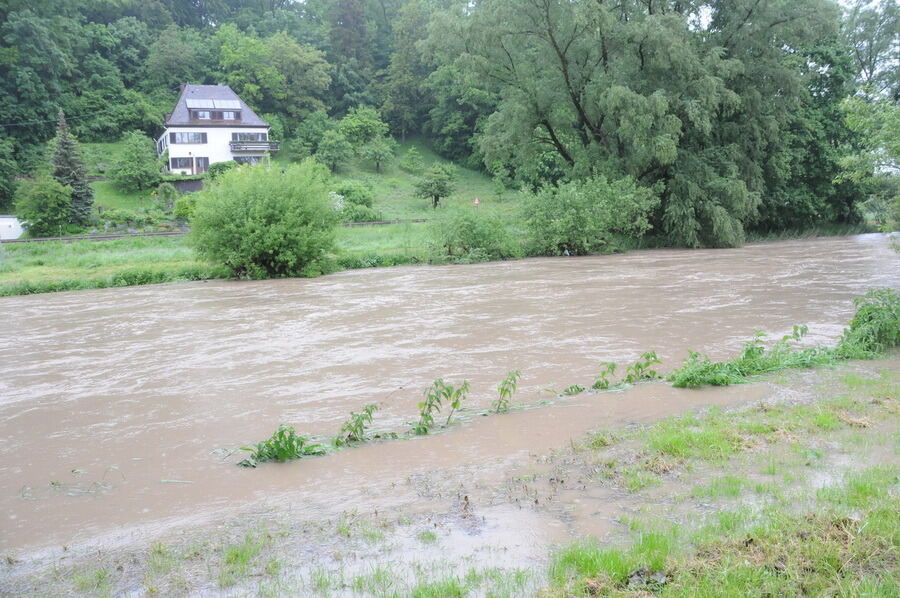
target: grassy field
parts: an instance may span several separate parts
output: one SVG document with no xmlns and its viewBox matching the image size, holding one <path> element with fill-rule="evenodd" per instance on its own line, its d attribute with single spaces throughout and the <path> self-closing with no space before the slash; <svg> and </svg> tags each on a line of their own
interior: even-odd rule
<svg viewBox="0 0 900 598">
<path fill-rule="evenodd" d="M 94 191 L 94 208 L 134 210 L 153 207 L 154 202 L 149 191 L 145 191 L 129 193 L 124 192 L 116 188 L 112 182 L 108 181 L 96 181 L 90 184 Z"/>
<path fill-rule="evenodd" d="M 0 245 L 0 296 L 92 288 L 226 277 L 227 271 L 199 262 L 184 238 L 130 238 L 107 241 L 80 241 L 71 243 L 53 242 L 18 244 Z"/>
<path fill-rule="evenodd" d="M 415 147 L 421 156 L 425 169 L 436 163 L 445 164 L 450 163 L 435 154 L 422 142 L 409 140 L 400 144 L 397 154 L 398 161 L 382 166 L 382 173 L 376 173 L 374 166 L 365 161 L 357 160 L 338 170 L 335 175 L 336 179 L 360 181 L 370 185 L 375 193 L 374 208 L 381 212 L 386 219 L 430 218 L 440 217 L 442 211 L 448 207 L 471 205 L 476 197 L 480 202 L 480 210 L 501 215 L 511 215 L 515 213 L 518 195 L 511 191 L 504 192 L 502 198 L 497 195 L 493 182 L 487 175 L 481 172 L 457 166 L 455 189 L 451 196 L 442 201 L 438 209 L 434 211 L 429 200 L 415 197 L 414 186 L 419 176 L 401 170 L 397 164 L 409 148 Z"/>
</svg>

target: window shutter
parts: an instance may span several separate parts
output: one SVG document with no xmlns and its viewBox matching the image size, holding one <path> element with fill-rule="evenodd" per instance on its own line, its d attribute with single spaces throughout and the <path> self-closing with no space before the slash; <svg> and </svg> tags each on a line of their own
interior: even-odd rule
<svg viewBox="0 0 900 598">
<path fill-rule="evenodd" d="M 170 132 L 169 136 L 170 140 L 169 138 L 170 143 L 176 143 L 176 135 L 174 132 Z"/>
<path fill-rule="evenodd" d="M 201 143 L 206 144 L 207 142 L 207 133 L 203 132 L 205 133 L 201 133 Z"/>
</svg>

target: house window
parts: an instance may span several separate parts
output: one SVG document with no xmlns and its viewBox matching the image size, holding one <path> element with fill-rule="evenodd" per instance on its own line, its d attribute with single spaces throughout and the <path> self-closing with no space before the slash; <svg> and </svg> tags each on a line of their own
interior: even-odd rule
<svg viewBox="0 0 900 598">
<path fill-rule="evenodd" d="M 169 134 L 170 140 L 169 138 L 170 143 L 207 143 L 207 133 L 191 132 L 174 132 Z"/>
<path fill-rule="evenodd" d="M 219 121 L 224 120 L 231 121 L 240 120 L 240 111 L 201 110 L 190 110 L 190 116 L 192 120 L 214 120 Z"/>
<path fill-rule="evenodd" d="M 207 171 L 209 166 L 209 157 L 195 157 L 195 174 L 203 173 Z"/>
<path fill-rule="evenodd" d="M 184 157 L 180 158 L 170 158 L 170 170 L 186 169 L 190 170 L 192 167 L 192 158 L 188 157 Z"/>
<path fill-rule="evenodd" d="M 239 164 L 246 164 L 253 165 L 258 163 L 262 156 L 239 156 L 234 158 L 234 161 Z"/>
<path fill-rule="evenodd" d="M 267 133 L 232 133 L 232 141 L 267 141 Z"/>
</svg>

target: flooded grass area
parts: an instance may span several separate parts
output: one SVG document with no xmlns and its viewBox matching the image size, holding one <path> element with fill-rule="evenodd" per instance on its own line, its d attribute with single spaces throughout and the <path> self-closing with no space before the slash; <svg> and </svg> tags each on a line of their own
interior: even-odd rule
<svg viewBox="0 0 900 598">
<path fill-rule="evenodd" d="M 493 481 L 435 463 L 431 471 L 405 479 L 404 499 L 389 505 L 374 492 L 362 506 L 327 517 L 311 517 L 305 504 L 260 505 L 216 524 L 163 533 L 148 544 L 67 547 L 29 562 L 7 556 L 3 591 L 52 595 L 371 596 L 633 596 L 638 591 L 661 596 L 717 595 L 754 584 L 778 594 L 798 593 L 891 596 L 897 587 L 896 546 L 900 461 L 900 354 L 886 359 L 786 374 L 755 384 L 760 397 L 731 408 L 707 408 L 645 424 L 620 421 L 572 439 L 569 443 L 508 464 Z M 631 391 L 613 393 L 626 402 Z"/>
</svg>

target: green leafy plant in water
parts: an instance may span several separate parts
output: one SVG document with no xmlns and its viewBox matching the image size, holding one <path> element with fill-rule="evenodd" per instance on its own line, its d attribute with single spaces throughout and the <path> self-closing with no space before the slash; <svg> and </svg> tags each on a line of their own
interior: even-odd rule
<svg viewBox="0 0 900 598">
<path fill-rule="evenodd" d="M 567 396 L 574 396 L 582 393 L 585 389 L 584 387 L 576 384 L 568 387 L 563 390 L 561 394 Z"/>
<path fill-rule="evenodd" d="M 346 446 L 351 444 L 368 440 L 366 433 L 366 427 L 373 422 L 373 414 L 378 408 L 378 404 L 367 404 L 360 413 L 351 412 L 350 417 L 342 426 L 339 435 L 335 437 L 333 442 L 336 447 Z"/>
<path fill-rule="evenodd" d="M 449 424 L 454 412 L 460 409 L 462 403 L 466 398 L 470 387 L 468 381 L 463 382 L 457 389 L 437 378 L 425 392 L 424 396 L 425 400 L 419 403 L 420 418 L 413 428 L 413 433 L 419 435 L 427 434 L 434 424 L 435 415 L 440 412 L 445 401 L 452 408 L 444 425 Z"/>
<path fill-rule="evenodd" d="M 468 381 L 464 381 L 457 389 L 449 385 L 445 385 L 445 395 L 450 405 L 451 409 L 447 419 L 444 425 L 449 425 L 451 419 L 454 412 L 458 411 L 461 407 L 463 402 L 467 397 L 468 392 L 470 388 Z"/>
<path fill-rule="evenodd" d="M 626 384 L 633 384 L 641 381 L 657 379 L 659 375 L 651 366 L 657 364 L 662 364 L 654 350 L 642 354 L 634 364 L 627 366 L 626 375 L 623 381 Z"/>
<path fill-rule="evenodd" d="M 612 362 L 602 362 L 600 365 L 602 369 L 595 378 L 595 381 L 592 386 L 592 389 L 597 390 L 609 390 L 611 383 L 610 377 L 616 372 L 616 363 Z"/>
<path fill-rule="evenodd" d="M 511 398 L 517 389 L 518 381 L 521 375 L 520 370 L 513 370 L 508 373 L 498 387 L 499 397 L 493 402 L 492 407 L 496 413 L 505 413 L 509 411 Z"/>
<path fill-rule="evenodd" d="M 240 448 L 251 453 L 249 457 L 239 462 L 238 465 L 245 467 L 255 467 L 260 463 L 270 461 L 282 462 L 307 456 L 322 455 L 326 453 L 325 446 L 315 443 L 310 443 L 306 437 L 297 435 L 293 427 L 281 425 L 269 439 L 250 446 Z"/>
</svg>

